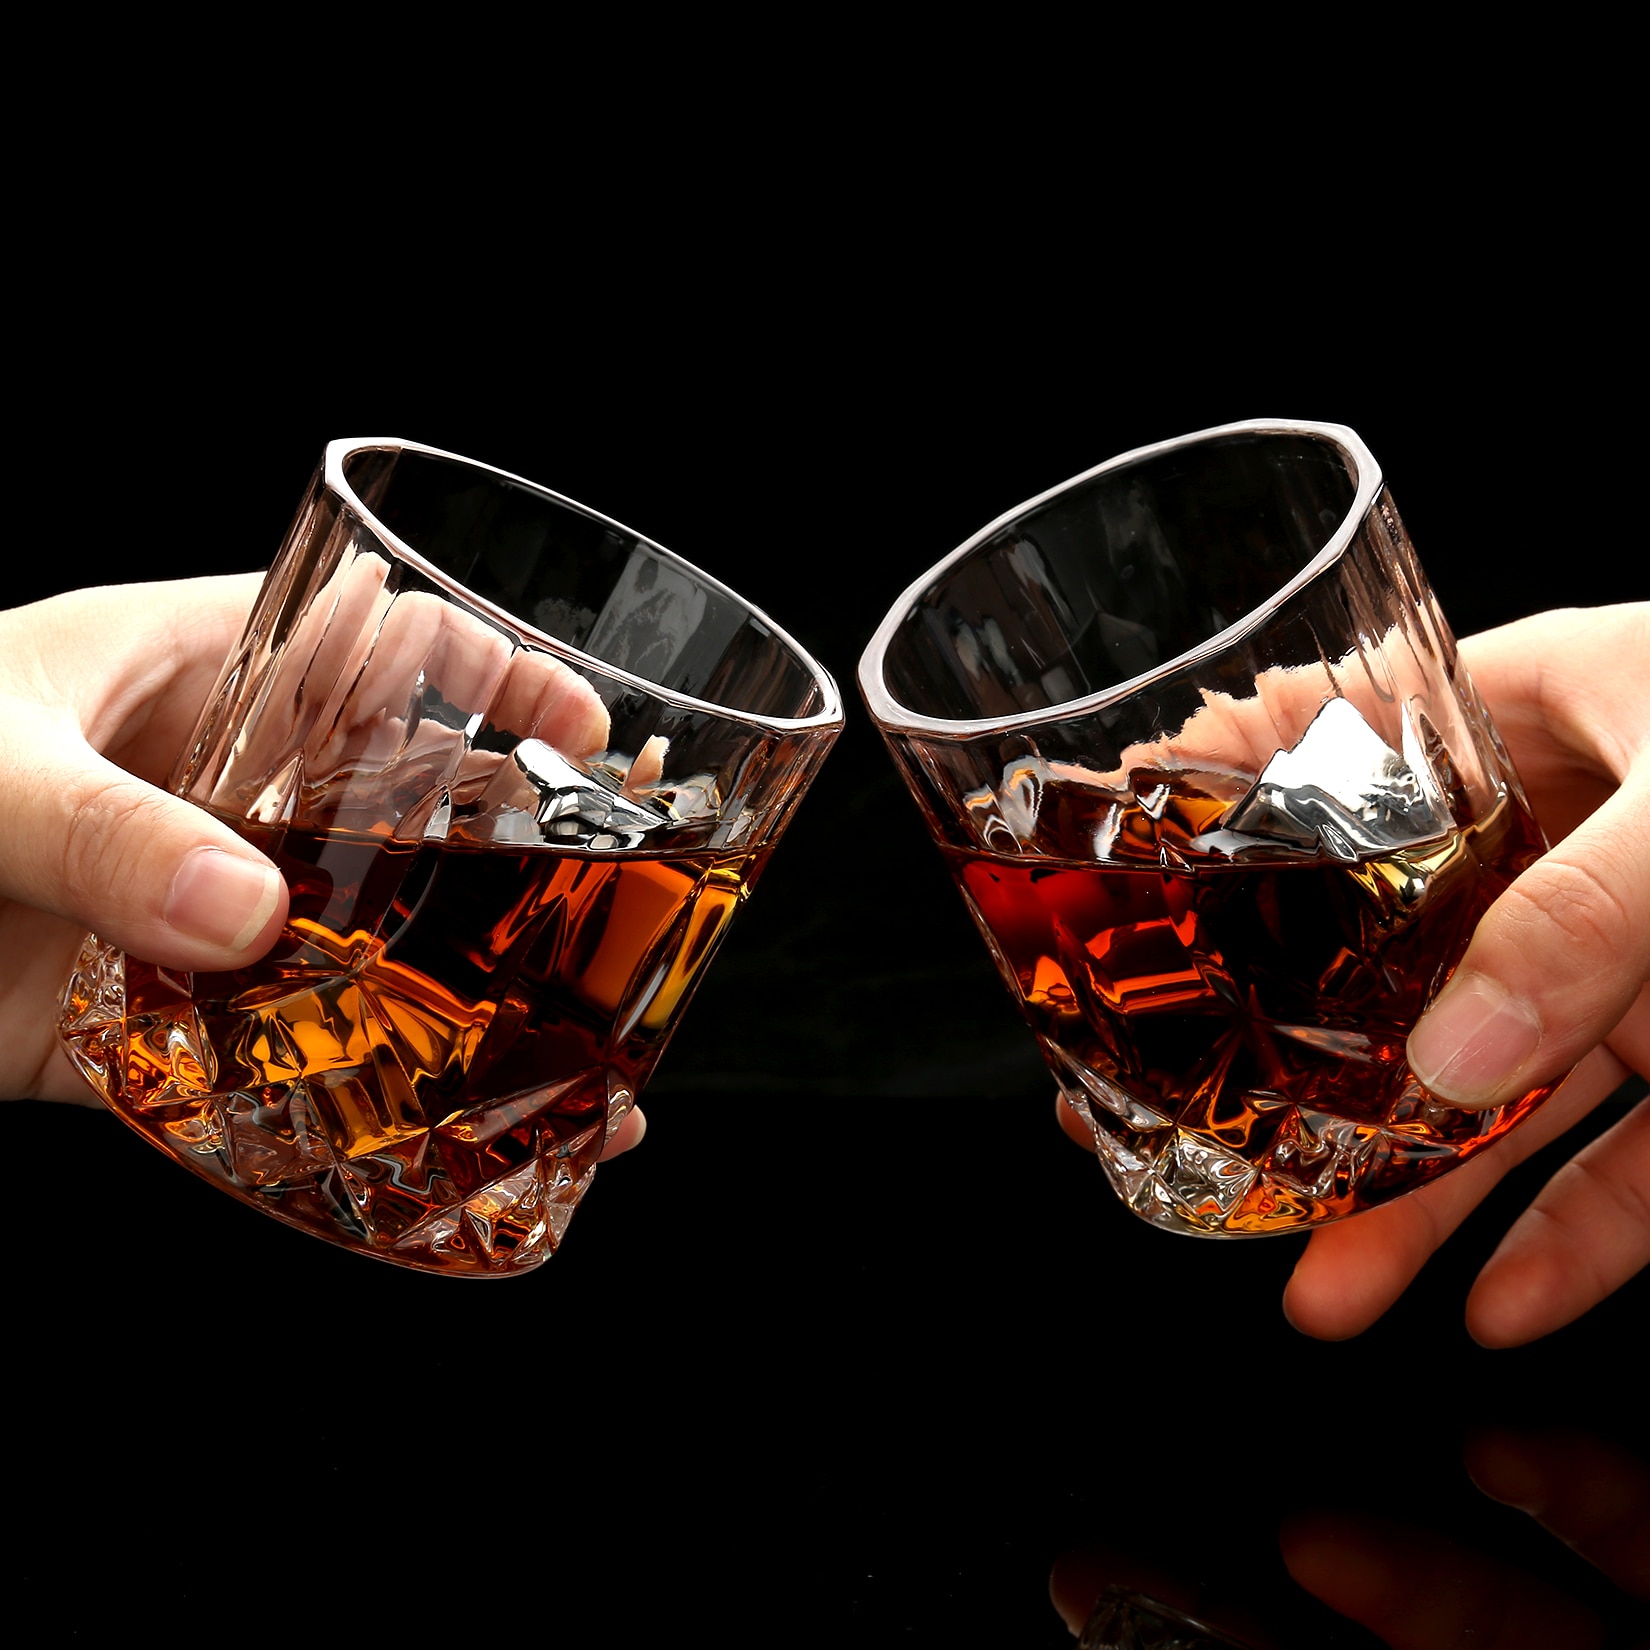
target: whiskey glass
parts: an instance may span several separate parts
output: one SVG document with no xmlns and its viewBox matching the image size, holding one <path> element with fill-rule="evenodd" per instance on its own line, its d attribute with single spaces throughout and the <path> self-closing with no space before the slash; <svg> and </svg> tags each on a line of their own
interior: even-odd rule
<svg viewBox="0 0 1650 1650">
<path fill-rule="evenodd" d="M 1483 911 L 1546 848 L 1509 759 L 1465 670 L 1372 454 L 1353 431 L 1333 424 L 1261 420 L 1210 429 L 1117 456 L 999 517 L 915 581 L 889 610 L 859 662 L 860 691 L 1008 988 L 1119 1197 L 1148 1222 L 1181 1233 L 1230 1238 L 1302 1229 L 1372 1207 L 1451 1171 L 1527 1117 L 1556 1083 L 1486 1111 L 1462 1111 L 1435 1098 L 1409 1071 L 1405 1038 L 1456 966 Z"/>
<path fill-rule="evenodd" d="M 833 679 L 774 622 L 714 578 L 620 524 L 524 479 L 414 442 L 333 441 L 172 778 L 172 789 L 231 825 L 280 866 L 292 895 L 287 926 L 267 958 L 234 973 L 175 974 L 88 937 L 63 994 L 59 1031 L 70 1057 L 115 1114 L 179 1163 L 272 1217 L 375 1258 L 452 1276 L 509 1276 L 538 1266 L 559 1243 L 607 1138 L 635 1102 L 734 913 L 745 900 L 843 722 Z"/>
</svg>

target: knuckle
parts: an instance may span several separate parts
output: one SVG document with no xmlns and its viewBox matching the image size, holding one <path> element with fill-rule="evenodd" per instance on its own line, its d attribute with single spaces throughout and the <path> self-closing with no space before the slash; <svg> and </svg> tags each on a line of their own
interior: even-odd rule
<svg viewBox="0 0 1650 1650">
<path fill-rule="evenodd" d="M 1597 1299 L 1619 1286 L 1622 1258 L 1639 1252 L 1650 1242 L 1650 1196 L 1628 1176 L 1611 1172 L 1608 1166 L 1582 1154 L 1560 1170 L 1531 1211 L 1549 1225 L 1555 1243 L 1569 1254 L 1574 1270 L 1587 1279 Z M 1601 1219 L 1609 1241 L 1600 1242 Z"/>
<path fill-rule="evenodd" d="M 1523 943 L 1550 949 L 1554 929 L 1563 948 L 1625 956 L 1632 949 L 1635 921 L 1619 891 L 1620 879 L 1614 875 L 1610 856 L 1596 845 L 1586 858 L 1568 857 L 1555 851 L 1510 886 L 1504 896 Z"/>
<path fill-rule="evenodd" d="M 1650 601 L 1599 609 L 1563 609 L 1539 616 L 1535 622 L 1553 631 L 1549 639 L 1537 634 L 1522 661 L 1529 699 L 1543 727 L 1562 731 L 1575 750 L 1595 755 L 1618 782 L 1626 776 L 1636 753 L 1650 737 L 1650 713 L 1643 692 L 1624 691 L 1624 684 L 1650 685 Z M 1602 677 L 1596 667 L 1600 656 L 1612 661 L 1612 672 Z"/>
<path fill-rule="evenodd" d="M 1536 1203 L 1527 1212 L 1525 1218 L 1536 1246 L 1558 1262 L 1565 1280 L 1565 1293 L 1574 1307 L 1584 1310 L 1607 1296 L 1613 1287 L 1591 1243 L 1585 1225 L 1571 1217 L 1557 1200 Z M 1573 1185 L 1583 1174 L 1573 1162 L 1562 1174 Z M 1548 1188 L 1549 1192 L 1559 1189 L 1557 1178 Z"/>
<path fill-rule="evenodd" d="M 1566 1164 L 1566 1175 L 1580 1185 L 1570 1189 L 1574 1195 L 1574 1206 L 1592 1211 L 1608 1211 L 1611 1227 L 1650 1234 L 1650 1202 L 1642 1191 L 1630 1181 L 1583 1157 L 1578 1157 Z"/>
<path fill-rule="evenodd" d="M 58 852 L 58 867 L 62 885 L 78 904 L 107 899 L 112 891 L 118 896 L 141 885 L 141 867 L 152 824 L 165 810 L 165 798 L 134 778 L 121 776 L 93 779 L 71 805 Z"/>
</svg>

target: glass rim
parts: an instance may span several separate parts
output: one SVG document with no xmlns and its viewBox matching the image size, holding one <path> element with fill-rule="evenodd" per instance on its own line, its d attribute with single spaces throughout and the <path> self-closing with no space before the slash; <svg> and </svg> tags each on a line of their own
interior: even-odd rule
<svg viewBox="0 0 1650 1650">
<path fill-rule="evenodd" d="M 1382 487 L 1382 471 L 1364 441 L 1348 426 L 1318 421 L 1255 419 L 1214 426 L 1128 450 L 1071 477 L 1003 512 L 911 582 L 886 612 L 861 655 L 856 677 L 871 718 L 885 731 L 963 741 L 982 735 L 1032 728 L 1089 714 L 1126 698 L 1183 667 L 1215 655 L 1242 639 L 1343 556 Z M 1220 631 L 1149 670 L 1100 689 L 1055 704 L 1002 716 L 951 718 L 930 716 L 902 704 L 885 686 L 883 666 L 887 648 L 928 590 L 1005 528 L 1045 504 L 1099 477 L 1181 449 L 1236 435 L 1307 435 L 1338 447 L 1348 463 L 1355 493 L 1344 514 L 1313 557 L 1267 598 Z"/>
<path fill-rule="evenodd" d="M 841 725 L 845 716 L 840 691 L 830 672 L 766 612 L 720 580 L 654 540 L 607 515 L 525 477 L 444 449 L 396 437 L 330 439 L 323 453 L 323 485 L 354 513 L 391 553 L 452 596 L 546 651 L 673 705 L 781 733 L 826 729 Z M 762 626 L 805 668 L 823 698 L 823 709 L 807 718 L 774 716 L 706 700 L 630 672 L 549 633 L 475 591 L 437 566 L 393 531 L 362 500 L 343 473 L 346 459 L 360 452 L 410 452 L 453 463 L 511 485 L 617 531 L 726 597 Z"/>
</svg>

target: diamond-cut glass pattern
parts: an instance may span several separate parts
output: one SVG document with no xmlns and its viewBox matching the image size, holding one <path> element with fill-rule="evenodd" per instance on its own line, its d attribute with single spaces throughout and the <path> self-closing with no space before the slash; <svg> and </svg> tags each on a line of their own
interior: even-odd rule
<svg viewBox="0 0 1650 1650">
<path fill-rule="evenodd" d="M 60 1032 L 70 1056 L 114 1111 L 181 1162 L 272 1214 L 383 1258 L 436 1270 L 496 1274 L 535 1265 L 558 1244 L 610 1131 L 634 1102 L 699 974 L 745 893 L 757 855 L 601 858 L 544 852 L 467 853 L 431 843 L 418 850 L 363 844 L 344 936 L 297 917 L 268 960 L 234 976 L 171 976 L 89 937 L 64 993 Z M 402 884 L 380 874 L 386 856 L 420 889 L 417 910 L 381 939 Z M 271 841 L 300 909 L 306 900 L 305 864 Z M 330 878 L 324 898 L 336 906 L 349 892 Z"/>
<path fill-rule="evenodd" d="M 888 612 L 860 663 L 860 685 L 1002 974 L 1127 1206 L 1166 1229 L 1220 1237 L 1279 1232 L 1355 1213 L 1422 1185 L 1483 1149 L 1539 1105 L 1554 1084 L 1482 1113 L 1443 1106 L 1415 1080 L 1404 1057 L 1409 1032 L 1458 964 L 1478 919 L 1545 846 L 1371 456 L 1350 430 L 1260 420 L 1199 433 L 1105 463 L 998 519 L 912 585 Z"/>
<path fill-rule="evenodd" d="M 560 1241 L 606 1141 L 635 1104 L 702 972 L 842 725 L 836 684 L 764 615 L 660 546 L 531 483 L 413 443 L 333 442 L 173 776 L 174 789 L 256 844 L 281 869 L 291 897 L 287 925 L 267 956 L 238 973 L 173 975 L 89 937 L 63 994 L 60 1033 L 71 1058 L 116 1114 L 181 1163 L 276 1218 L 376 1257 L 447 1274 L 499 1276 L 536 1266 Z"/>
<path fill-rule="evenodd" d="M 1260 1234 L 1355 1211 L 1426 1181 L 1494 1139 L 1536 1103 L 1540 1093 L 1488 1112 L 1467 1112 L 1439 1103 L 1412 1077 L 1404 1057 L 1405 1030 L 1434 988 L 1439 957 L 1458 954 L 1479 915 L 1540 848 L 1528 818 L 1510 795 L 1489 819 L 1458 834 L 1447 849 L 1418 851 L 1374 865 L 1315 861 L 1204 877 L 1188 872 L 954 856 L 958 884 L 1009 966 L 1009 977 L 1069 1103 L 1091 1129 L 1103 1168 L 1127 1204 L 1155 1224 L 1203 1235 Z"/>
</svg>

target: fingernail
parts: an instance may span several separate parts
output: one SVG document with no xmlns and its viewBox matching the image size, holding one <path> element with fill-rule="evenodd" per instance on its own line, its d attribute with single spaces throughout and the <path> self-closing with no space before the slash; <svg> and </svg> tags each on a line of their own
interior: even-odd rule
<svg viewBox="0 0 1650 1650">
<path fill-rule="evenodd" d="M 1426 1087 L 1445 1100 L 1466 1105 L 1489 1104 L 1509 1078 L 1534 1054 L 1541 1040 L 1541 1025 L 1532 1007 L 1487 977 L 1473 975 L 1454 979 L 1424 1015 L 1408 1039 L 1407 1052 L 1411 1069 Z"/>
<path fill-rule="evenodd" d="M 237 951 L 251 942 L 266 925 L 280 898 L 281 880 L 275 869 L 216 848 L 204 847 L 190 852 L 174 875 L 162 916 L 171 927 L 195 940 Z"/>
</svg>

